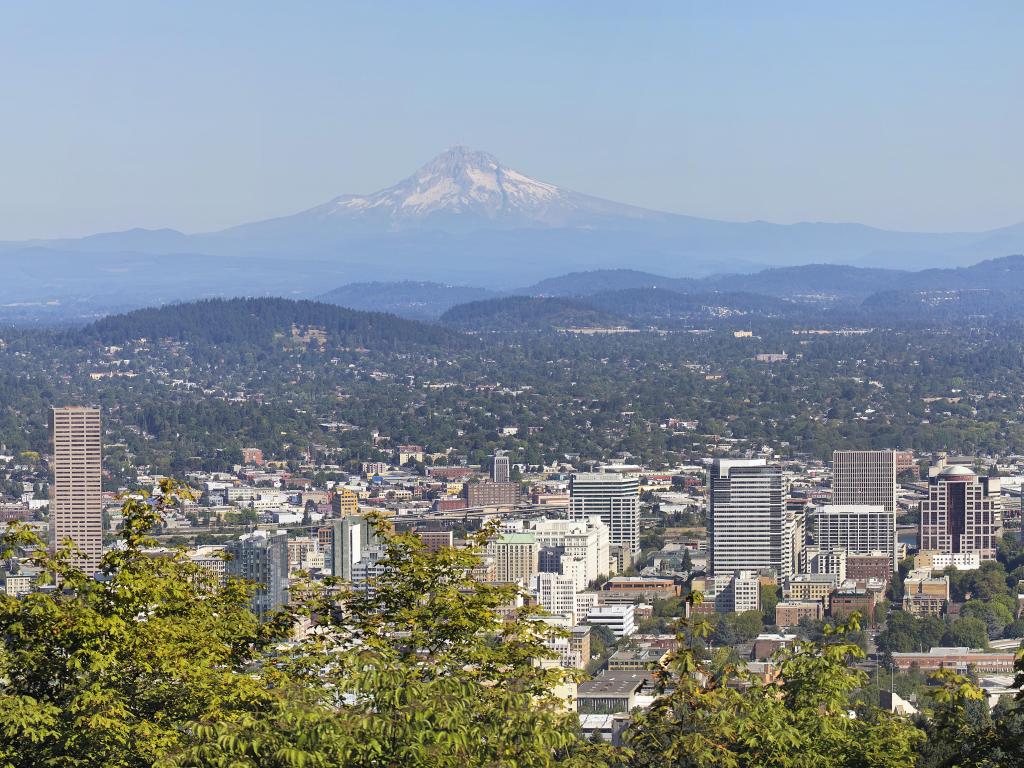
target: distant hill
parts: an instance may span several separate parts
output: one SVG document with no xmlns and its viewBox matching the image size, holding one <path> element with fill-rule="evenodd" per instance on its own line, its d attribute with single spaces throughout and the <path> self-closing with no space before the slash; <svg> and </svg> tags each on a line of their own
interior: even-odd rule
<svg viewBox="0 0 1024 768">
<path fill-rule="evenodd" d="M 624 317 L 594 307 L 582 301 L 559 297 L 528 297 L 516 296 L 472 302 L 453 307 L 441 316 L 441 321 L 447 325 L 466 330 L 505 331 L 528 330 L 540 330 L 556 328 L 616 326 L 629 323 Z"/>
<path fill-rule="evenodd" d="M 622 290 L 597 293 L 586 298 L 588 304 L 608 312 L 628 316 L 634 320 L 655 324 L 671 321 L 703 321 L 753 315 L 768 317 L 781 317 L 809 311 L 810 307 L 798 305 L 793 302 L 759 294 L 742 292 L 703 292 L 686 294 L 660 288 L 632 288 Z"/>
<path fill-rule="evenodd" d="M 318 302 L 270 298 L 238 298 L 205 300 L 134 311 L 101 319 L 68 334 L 72 340 L 94 339 L 106 344 L 121 344 L 137 338 L 157 339 L 214 344 L 243 344 L 268 345 L 276 342 L 319 343 L 317 333 L 305 334 L 308 329 L 323 331 L 325 345 L 333 347 L 406 348 L 421 345 L 460 344 L 460 336 L 446 329 L 381 313 L 361 312 Z"/>
<path fill-rule="evenodd" d="M 410 319 L 435 320 L 451 307 L 459 304 L 496 297 L 502 294 L 482 288 L 418 281 L 402 281 L 398 282 L 368 282 L 347 284 L 319 296 L 320 301 L 359 310 L 386 312 Z"/>
<path fill-rule="evenodd" d="M 577 272 L 543 280 L 515 292 L 535 296 L 588 296 L 602 292 L 629 289 L 663 288 L 676 291 L 694 285 L 696 281 L 683 278 L 670 278 L 646 272 L 628 269 L 608 269 Z"/>
</svg>

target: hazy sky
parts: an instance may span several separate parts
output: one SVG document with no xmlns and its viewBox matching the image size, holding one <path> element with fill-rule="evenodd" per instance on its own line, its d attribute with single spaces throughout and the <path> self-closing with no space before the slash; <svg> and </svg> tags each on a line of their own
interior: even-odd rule
<svg viewBox="0 0 1024 768">
<path fill-rule="evenodd" d="M 200 231 L 297 211 L 344 193 L 368 192 L 390 185 L 452 143 L 486 150 L 527 174 L 579 191 L 662 210 L 726 219 L 854 221 L 901 229 L 983 229 L 1024 221 L 1024 1 L 885 2 L 550 2 L 225 2 L 97 2 L 10 2 L 0 8 L 0 239 L 75 235 L 139 226 Z"/>
</svg>

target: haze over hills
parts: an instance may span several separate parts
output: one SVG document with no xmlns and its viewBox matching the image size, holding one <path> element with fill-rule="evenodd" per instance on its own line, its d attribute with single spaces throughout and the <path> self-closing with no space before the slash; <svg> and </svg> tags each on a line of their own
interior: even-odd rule
<svg viewBox="0 0 1024 768">
<path fill-rule="evenodd" d="M 983 259 L 1024 251 L 1024 224 L 978 233 L 931 234 L 887 231 L 858 224 L 726 222 L 643 209 L 575 192 L 511 169 L 487 153 L 454 146 L 396 184 L 371 194 L 346 194 L 300 213 L 202 234 L 136 229 L 71 239 L 0 243 L 0 260 L 7 278 L 0 290 L 0 303 L 62 301 L 98 308 L 211 296 L 256 295 L 317 296 L 326 286 L 387 278 L 466 284 L 501 290 L 573 271 L 631 268 L 680 278 L 755 272 L 762 268 L 818 263 L 917 269 L 969 265 Z"/>
</svg>

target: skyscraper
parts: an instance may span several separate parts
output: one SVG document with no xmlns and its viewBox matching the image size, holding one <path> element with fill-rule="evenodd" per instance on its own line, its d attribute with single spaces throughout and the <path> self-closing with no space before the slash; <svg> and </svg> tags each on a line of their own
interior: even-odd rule
<svg viewBox="0 0 1024 768">
<path fill-rule="evenodd" d="M 955 554 L 977 551 L 982 560 L 994 559 L 1001 520 L 997 478 L 980 478 L 969 468 L 959 465 L 952 465 L 946 467 L 929 479 L 928 498 L 920 503 L 920 549 Z"/>
<path fill-rule="evenodd" d="M 590 516 L 597 516 L 609 528 L 609 544 L 625 546 L 632 554 L 639 550 L 640 527 L 639 522 L 639 480 L 634 477 L 627 477 L 618 473 L 578 473 L 571 476 L 569 511 L 574 520 L 583 520 Z"/>
<path fill-rule="evenodd" d="M 780 465 L 769 465 L 764 459 L 745 460 L 716 459 L 712 467 L 709 485 L 709 532 L 713 576 L 732 576 L 740 571 L 760 571 L 771 568 L 781 580 L 788 577 L 797 570 L 794 561 L 794 531 L 799 522 L 794 514 L 787 512 L 784 501 L 784 481 Z"/>
<path fill-rule="evenodd" d="M 225 550 L 231 557 L 225 564 L 226 574 L 253 582 L 255 587 L 251 600 L 252 610 L 261 618 L 287 603 L 288 577 L 288 537 L 286 532 L 275 533 L 257 529 L 253 533 L 242 535 L 238 540 L 227 543 Z"/>
<path fill-rule="evenodd" d="M 492 480 L 496 483 L 509 483 L 511 478 L 510 469 L 510 458 L 506 455 L 500 455 L 496 454 L 493 458 L 492 473 Z"/>
<path fill-rule="evenodd" d="M 868 451 L 834 451 L 833 458 L 832 503 L 836 505 L 879 505 L 887 512 L 896 512 L 896 453 L 891 451 Z"/>
<path fill-rule="evenodd" d="M 898 546 L 895 513 L 884 509 L 881 505 L 825 505 L 818 509 L 816 523 L 816 546 L 821 553 L 839 550 L 850 554 L 865 555 L 875 552 L 883 552 L 889 556 L 891 568 L 895 571 L 898 567 Z"/>
<path fill-rule="evenodd" d="M 100 409 L 91 407 L 72 406 L 52 408 L 53 466 L 50 513 L 51 543 L 54 549 L 60 549 L 70 540 L 74 548 L 72 564 L 92 575 L 98 571 L 102 557 L 103 531 L 102 504 L 102 457 Z"/>
<path fill-rule="evenodd" d="M 322 527 L 320 536 L 325 556 L 325 568 L 329 570 L 333 576 L 351 581 L 353 577 L 353 568 L 360 560 L 368 547 L 377 543 L 376 531 L 362 516 L 348 515 L 343 517 L 328 520 L 326 525 Z"/>
</svg>

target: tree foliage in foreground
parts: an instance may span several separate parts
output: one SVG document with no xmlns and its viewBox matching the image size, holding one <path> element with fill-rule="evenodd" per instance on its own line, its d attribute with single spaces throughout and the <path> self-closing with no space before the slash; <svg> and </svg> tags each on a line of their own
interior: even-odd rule
<svg viewBox="0 0 1024 768">
<path fill-rule="evenodd" d="M 293 585 L 293 607 L 261 625 L 249 612 L 249 587 L 234 580 L 222 585 L 179 553 L 155 553 L 148 535 L 177 489 L 168 482 L 156 496 L 126 500 L 124 546 L 106 555 L 103 580 L 90 579 L 71 567 L 67 558 L 37 551 L 35 561 L 55 574 L 63 587 L 17 599 L 0 595 L 0 767 L 160 767 L 275 768 L 378 767 L 639 768 L 677 766 L 688 768 L 888 768 L 892 766 L 1020 766 L 1024 728 L 1014 706 L 989 714 L 976 685 L 952 675 L 936 679 L 927 719 L 912 724 L 861 701 L 865 675 L 852 666 L 864 653 L 849 637 L 857 622 L 825 630 L 822 642 L 804 642 L 779 654 L 779 680 L 764 683 L 735 668 L 731 658 L 706 661 L 699 652 L 711 629 L 705 621 L 681 621 L 679 649 L 656 675 L 661 695 L 649 710 L 637 713 L 619 748 L 588 741 L 558 690 L 565 679 L 544 644 L 553 630 L 530 609 L 497 610 L 515 604 L 516 587 L 479 583 L 472 577 L 480 549 L 428 551 L 412 536 L 386 533 L 385 574 L 369 592 L 351 592 L 342 585 Z M 4 550 L 42 545 L 25 529 L 14 527 L 4 537 Z"/>
</svg>

